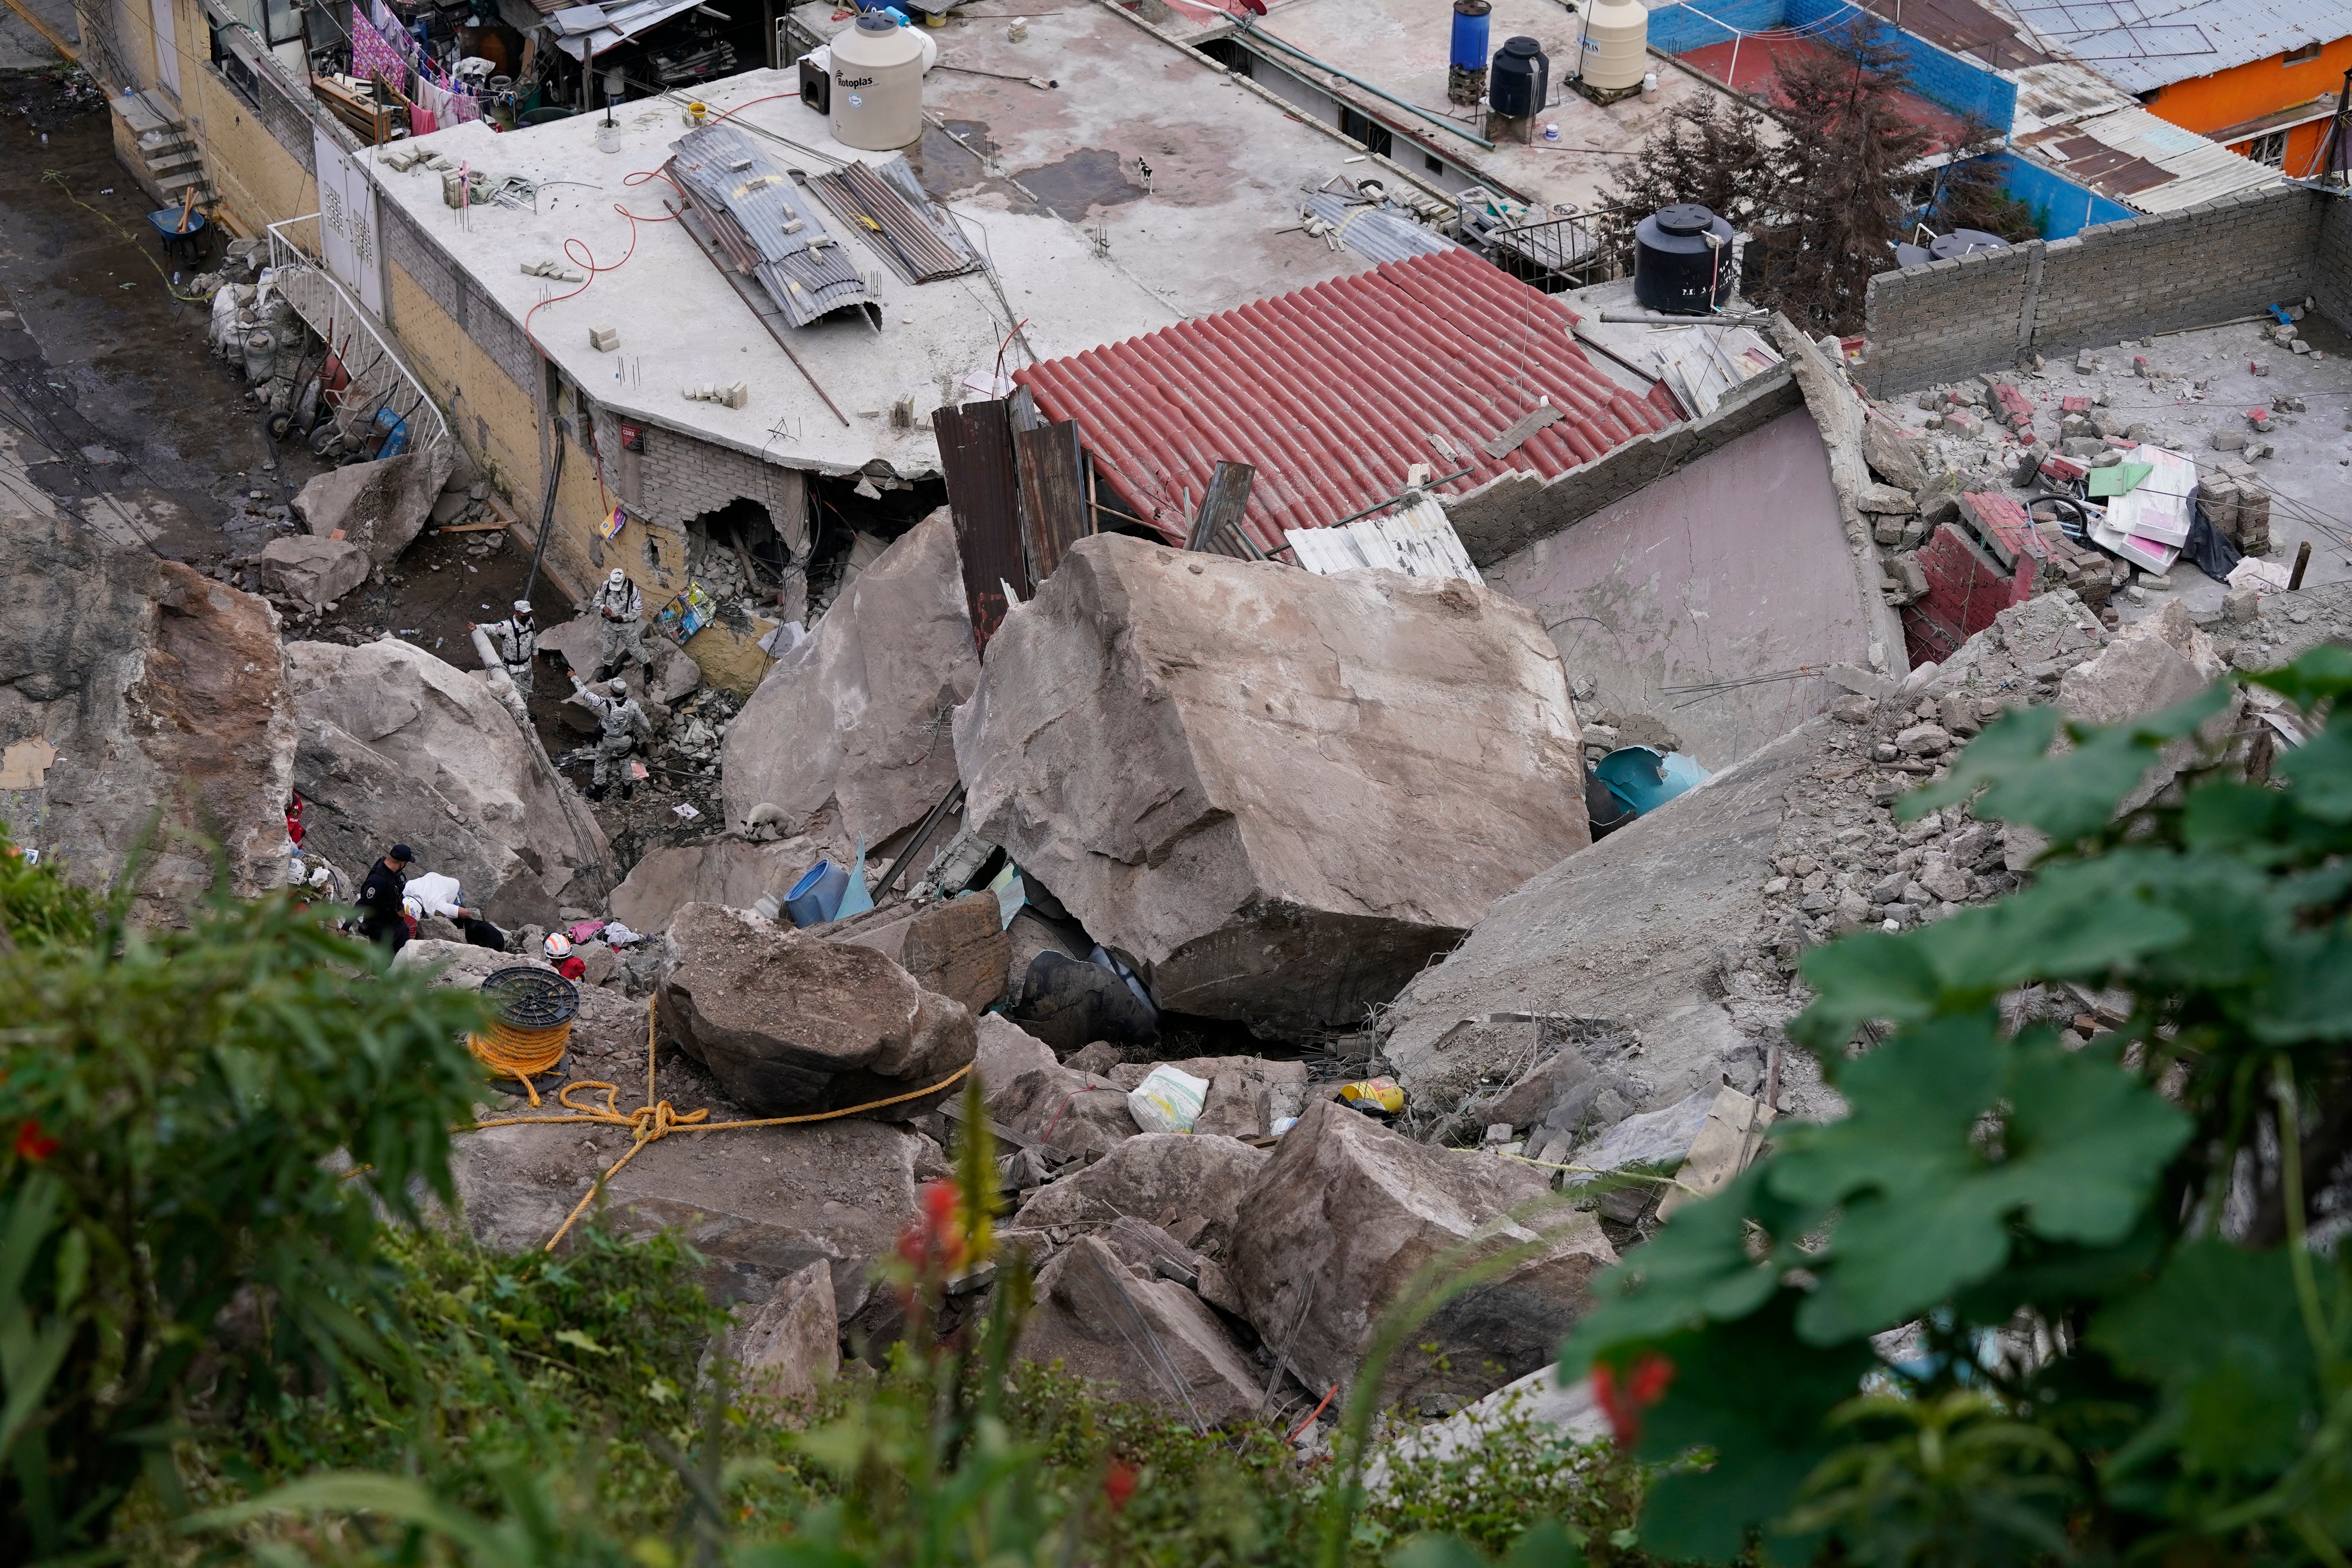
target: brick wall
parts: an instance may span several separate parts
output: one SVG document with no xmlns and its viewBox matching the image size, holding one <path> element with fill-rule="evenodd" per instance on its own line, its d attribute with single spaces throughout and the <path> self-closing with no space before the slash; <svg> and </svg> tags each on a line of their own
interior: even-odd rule
<svg viewBox="0 0 2352 1568">
<path fill-rule="evenodd" d="M 1859 375 L 1874 395 L 1885 397 L 1983 370 L 2013 365 L 2025 352 L 2052 355 L 2252 313 L 2273 300 L 2299 300 L 2320 286 L 2322 210 L 2334 200 L 2291 186 L 2231 195 L 2168 215 L 2094 226 L 2072 239 L 2042 242 L 1880 274 L 1870 281 L 1867 308 L 1868 358 Z"/>
</svg>

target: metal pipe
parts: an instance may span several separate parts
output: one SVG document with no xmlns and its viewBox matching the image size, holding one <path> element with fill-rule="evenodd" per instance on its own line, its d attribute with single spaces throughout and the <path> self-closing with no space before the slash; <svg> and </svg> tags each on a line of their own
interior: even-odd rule
<svg viewBox="0 0 2352 1568">
<path fill-rule="evenodd" d="M 1257 29 L 1246 24 L 1240 29 L 1244 37 L 1267 43 L 1301 60 L 1448 131 L 1489 152 L 1495 149 L 1496 143 L 1464 128 L 1444 115 L 1419 106 Z"/>
<path fill-rule="evenodd" d="M 1769 322 L 1770 317 L 1767 314 L 1730 317 L 1648 315 L 1603 311 L 1597 314 L 1597 319 L 1603 322 L 1663 326 L 1756 327 Z"/>
</svg>

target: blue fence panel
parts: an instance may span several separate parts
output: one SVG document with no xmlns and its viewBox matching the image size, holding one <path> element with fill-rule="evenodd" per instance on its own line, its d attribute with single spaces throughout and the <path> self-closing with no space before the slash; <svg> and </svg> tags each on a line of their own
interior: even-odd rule
<svg viewBox="0 0 2352 1568">
<path fill-rule="evenodd" d="M 1649 21 L 1649 43 L 1667 54 L 1678 55 L 1711 45 L 1727 43 L 1742 33 L 1753 33 L 1784 25 L 1788 0 L 1685 0 L 1681 4 L 1652 10 Z"/>
<path fill-rule="evenodd" d="M 2091 225 L 2137 217 L 2143 216 L 2042 165 L 2006 151 L 1984 160 L 2001 170 L 2005 191 L 2034 211 L 2043 239 L 2067 239 Z"/>
<path fill-rule="evenodd" d="M 1955 55 L 1874 17 L 1868 22 L 1881 42 L 1890 43 L 1903 55 L 1912 92 L 1957 114 L 1974 114 L 2005 135 L 2014 121 L 2017 87 L 1992 70 Z M 1851 0 L 1786 0 L 1785 26 L 1826 31 L 1834 29 L 1857 17 L 1869 18 L 1869 14 Z"/>
</svg>

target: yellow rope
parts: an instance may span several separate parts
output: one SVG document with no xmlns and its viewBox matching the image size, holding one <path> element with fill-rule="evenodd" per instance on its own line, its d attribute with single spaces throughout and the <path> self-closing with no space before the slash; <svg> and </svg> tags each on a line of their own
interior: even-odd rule
<svg viewBox="0 0 2352 1568">
<path fill-rule="evenodd" d="M 467 1043 L 473 1055 L 492 1069 L 494 1076 L 520 1079 L 534 1108 L 541 1103 L 531 1079 L 554 1068 L 567 1049 L 572 1028 L 572 1020 L 550 1027 L 524 1029 L 496 1019 L 490 1025 L 488 1037 L 468 1033 Z"/>
<path fill-rule="evenodd" d="M 815 1122 L 842 1118 L 919 1099 L 952 1086 L 973 1070 L 971 1062 L 933 1084 L 888 1098 L 829 1111 L 762 1119 L 709 1123 L 709 1108 L 680 1113 L 667 1101 L 656 1099 L 656 1019 L 653 998 L 648 998 L 646 1104 L 625 1115 L 617 1109 L 617 1086 L 602 1080 L 583 1080 L 564 1085 L 556 1099 L 571 1114 L 485 1119 L 453 1131 L 476 1131 L 498 1126 L 586 1122 L 628 1128 L 635 1140 L 630 1149 L 601 1173 L 544 1247 L 551 1252 L 604 1186 L 643 1149 L 675 1131 L 705 1132 Z M 599 1091 L 603 1104 L 582 1103 L 572 1098 L 576 1091 Z"/>
</svg>

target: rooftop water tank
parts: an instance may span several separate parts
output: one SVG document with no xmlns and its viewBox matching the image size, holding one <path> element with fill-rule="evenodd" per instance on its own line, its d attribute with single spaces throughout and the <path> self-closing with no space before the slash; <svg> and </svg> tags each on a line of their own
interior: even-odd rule
<svg viewBox="0 0 2352 1568">
<path fill-rule="evenodd" d="M 1585 87 L 1599 91 L 1620 92 L 1640 88 L 1647 68 L 1646 43 L 1649 11 L 1639 0 L 1592 0 L 1588 6 L 1581 42 L 1580 73 Z"/>
<path fill-rule="evenodd" d="M 1492 59 L 1489 81 L 1489 102 L 1496 115 L 1516 119 L 1531 118 L 1546 105 L 1549 96 L 1549 60 L 1537 38 L 1518 35 L 1507 40 Z"/>
<path fill-rule="evenodd" d="M 1635 237 L 1634 293 L 1639 305 L 1670 314 L 1706 315 L 1729 300 L 1736 281 L 1732 250 L 1733 232 L 1728 223 L 1700 204 L 1684 203 L 1667 206 L 1638 224 Z"/>
<path fill-rule="evenodd" d="M 899 26 L 888 14 L 877 10 L 862 13 L 854 27 L 844 31 L 831 44 L 829 129 L 835 140 L 848 146 L 875 151 L 895 150 L 914 142 L 920 137 L 924 41 L 914 30 Z"/>
<path fill-rule="evenodd" d="M 1473 107 L 1486 97 L 1491 0 L 1454 0 L 1449 60 L 1448 101 Z"/>
</svg>

